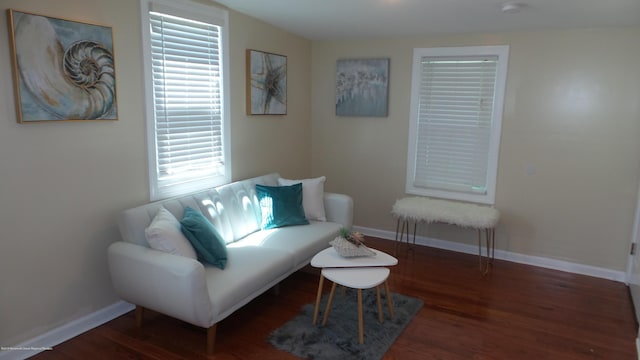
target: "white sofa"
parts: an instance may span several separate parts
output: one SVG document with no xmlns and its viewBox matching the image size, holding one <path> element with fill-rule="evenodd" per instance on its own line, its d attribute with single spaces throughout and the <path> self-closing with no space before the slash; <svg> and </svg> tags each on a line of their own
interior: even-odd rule
<svg viewBox="0 0 640 360">
<path fill-rule="evenodd" d="M 114 242 L 108 249 L 109 267 L 115 291 L 122 299 L 136 305 L 136 322 L 140 327 L 144 307 L 207 329 L 207 352 L 212 354 L 215 341 L 216 324 L 253 299 L 309 263 L 316 253 L 328 247 L 328 243 L 336 237 L 342 227 L 352 228 L 353 202 L 349 196 L 335 193 L 324 193 L 324 204 L 327 221 L 310 221 L 309 225 L 290 226 L 261 231 L 261 212 L 255 189 L 256 184 L 277 186 L 279 177 L 277 172 L 170 199 L 151 203 L 123 211 L 119 218 L 119 226 L 123 241 Z M 150 248 L 145 237 L 145 229 L 151 222 L 162 205 L 179 220 L 186 206 L 198 210 L 207 217 L 227 243 L 227 265 L 223 270 L 187 257 L 175 255 Z"/>
</svg>

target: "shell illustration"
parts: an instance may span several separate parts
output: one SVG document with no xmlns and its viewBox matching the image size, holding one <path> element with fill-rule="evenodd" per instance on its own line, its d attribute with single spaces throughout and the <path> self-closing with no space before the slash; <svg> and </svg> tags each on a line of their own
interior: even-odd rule
<svg viewBox="0 0 640 360">
<path fill-rule="evenodd" d="M 40 108 L 58 119 L 100 119 L 115 118 L 115 75 L 113 54 L 105 46 L 95 41 L 78 41 L 63 49 L 63 45 L 58 39 L 53 25 L 44 17 L 32 15 L 21 17 L 15 27 L 16 45 L 16 56 L 20 77 L 25 87 L 35 100 Z"/>
</svg>

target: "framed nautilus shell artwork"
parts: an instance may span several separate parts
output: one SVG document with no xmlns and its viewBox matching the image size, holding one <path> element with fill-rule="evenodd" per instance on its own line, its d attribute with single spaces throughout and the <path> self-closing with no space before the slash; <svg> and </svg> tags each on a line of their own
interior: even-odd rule
<svg viewBox="0 0 640 360">
<path fill-rule="evenodd" d="M 117 120 L 118 115 L 116 97 L 116 80 L 113 49 L 113 35 L 110 27 L 89 24 L 17 11 L 10 9 L 7 12 L 9 22 L 18 123 L 54 121 L 72 121 Z"/>
<path fill-rule="evenodd" d="M 287 111 L 287 57 L 280 55 L 254 50 L 246 49 L 247 84 L 246 88 L 247 94 L 247 115 L 286 115 Z"/>
</svg>

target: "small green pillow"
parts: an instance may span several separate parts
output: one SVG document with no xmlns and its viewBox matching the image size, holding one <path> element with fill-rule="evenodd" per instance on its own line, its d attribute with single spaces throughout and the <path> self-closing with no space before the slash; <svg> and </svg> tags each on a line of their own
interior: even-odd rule
<svg viewBox="0 0 640 360">
<path fill-rule="evenodd" d="M 225 243 L 221 236 L 209 221 L 200 213 L 189 207 L 186 207 L 181 222 L 181 230 L 185 236 L 193 246 L 197 254 L 198 260 L 207 262 L 221 269 L 225 268 L 227 261 L 227 253 Z"/>
<path fill-rule="evenodd" d="M 298 183 L 290 186 L 274 186 L 256 185 L 256 191 L 262 214 L 262 220 L 261 229 L 269 229 L 287 226 L 309 224 L 309 221 L 306 219 L 302 202 L 302 184 Z"/>
</svg>

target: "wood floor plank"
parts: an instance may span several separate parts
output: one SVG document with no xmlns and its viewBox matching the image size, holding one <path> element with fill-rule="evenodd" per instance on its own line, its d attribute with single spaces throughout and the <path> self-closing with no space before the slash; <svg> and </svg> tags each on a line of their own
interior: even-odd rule
<svg viewBox="0 0 640 360">
<path fill-rule="evenodd" d="M 424 306 L 388 351 L 383 359 L 596 359 L 637 360 L 635 345 L 637 327 L 627 287 L 623 283 L 496 260 L 490 273 L 484 277 L 479 273 L 477 256 L 418 246 L 409 251 L 403 245 L 398 254 L 399 264 L 391 269 L 389 284 L 391 291 L 420 298 L 424 301 Z M 151 311 L 146 312 L 142 329 L 136 329 L 133 312 L 127 314 L 33 357 L 37 360 L 78 359 L 208 359 L 233 360 L 256 359 L 297 359 L 291 355 L 273 348 L 266 339 L 271 332 L 298 314 L 302 306 L 315 300 L 318 271 L 308 268 L 293 275 L 281 283 L 278 292 L 267 292 L 221 322 L 218 326 L 215 355 L 207 357 L 205 353 L 206 330 Z M 367 245 L 393 254 L 394 242 L 368 237 Z"/>
</svg>

